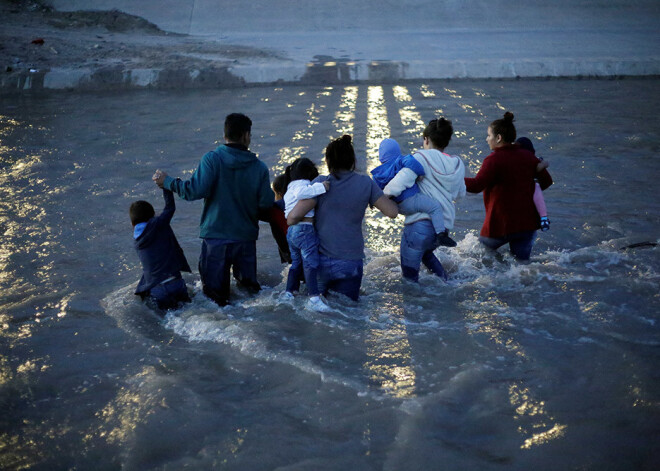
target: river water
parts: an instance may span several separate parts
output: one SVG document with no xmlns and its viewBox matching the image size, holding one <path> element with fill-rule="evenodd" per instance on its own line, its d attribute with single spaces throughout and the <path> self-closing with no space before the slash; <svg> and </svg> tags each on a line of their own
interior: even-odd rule
<svg viewBox="0 0 660 471">
<path fill-rule="evenodd" d="M 606 470 L 657 469 L 660 464 L 660 308 L 659 201 L 651 191 L 660 176 L 659 79 L 627 80 L 474 81 L 320 87 L 271 87 L 213 91 L 74 94 L 2 98 L 0 106 L 0 408 L 0 469 L 127 469 L 326 470 L 553 469 Z M 476 240 L 484 214 L 481 195 L 470 195 L 457 203 L 456 248 L 435 251 L 451 275 L 447 284 L 423 272 L 419 286 L 401 281 L 397 254 L 402 218 L 391 221 L 368 210 L 364 228 L 367 250 L 361 302 L 329 297 L 334 313 L 307 312 L 302 298 L 292 305 L 277 303 L 287 275 L 267 226 L 263 225 L 258 243 L 259 276 L 264 288 L 256 298 L 234 289 L 233 304 L 221 310 L 201 294 L 197 270 L 185 277 L 195 294 L 192 304 L 161 321 L 132 295 L 140 273 L 127 209 L 133 200 L 148 199 L 160 212 L 163 197 L 149 179 L 157 167 L 182 178 L 190 175 L 202 155 L 221 141 L 224 115 L 242 111 L 254 119 L 252 147 L 268 165 L 273 176 L 299 155 L 320 163 L 329 138 L 353 134 L 361 171 L 376 166 L 378 141 L 391 135 L 399 140 L 404 150 L 420 147 L 423 123 L 440 114 L 452 119 L 456 133 L 447 151 L 461 156 L 473 175 L 489 151 L 485 142 L 487 124 L 507 110 L 515 112 L 518 134 L 532 137 L 538 154 L 548 159 L 555 184 L 545 192 L 552 229 L 539 235 L 530 264 L 518 264 L 503 250 L 498 257 L 484 252 Z M 197 267 L 200 203 L 178 200 L 172 226 L 192 267 Z"/>
</svg>

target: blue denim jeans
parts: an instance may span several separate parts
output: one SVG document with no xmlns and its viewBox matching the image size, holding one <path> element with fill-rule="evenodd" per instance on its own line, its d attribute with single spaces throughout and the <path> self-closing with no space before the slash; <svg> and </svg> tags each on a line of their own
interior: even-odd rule
<svg viewBox="0 0 660 471">
<path fill-rule="evenodd" d="M 319 240 L 314 226 L 311 224 L 300 223 L 289 227 L 287 234 L 287 239 L 292 261 L 287 280 L 286 291 L 293 292 L 299 290 L 301 275 L 303 272 L 310 296 L 316 296 L 320 293 L 317 280 L 317 275 L 319 267 Z"/>
<path fill-rule="evenodd" d="M 165 283 L 162 283 L 155 286 L 149 291 L 149 295 L 156 304 L 159 309 L 164 310 L 178 308 L 181 303 L 190 302 L 190 299 L 185 282 L 182 278 L 176 278 Z"/>
<path fill-rule="evenodd" d="M 445 230 L 443 209 L 438 201 L 431 197 L 421 193 L 418 193 L 398 203 L 400 213 L 406 215 L 417 213 L 424 213 L 428 214 L 434 227 L 435 233 L 439 233 Z"/>
<path fill-rule="evenodd" d="M 432 273 L 446 281 L 447 276 L 441 263 L 433 253 L 433 251 L 438 245 L 436 239 L 436 235 L 433 224 L 428 220 L 422 220 L 406 225 L 405 224 L 401 240 L 400 253 L 402 273 L 404 277 L 412 281 L 417 282 L 419 278 L 419 271 L 422 262 Z"/>
<path fill-rule="evenodd" d="M 204 294 L 211 298 L 220 306 L 224 306 L 228 303 L 230 292 L 231 272 L 240 285 L 251 291 L 257 292 L 261 289 L 256 276 L 257 267 L 256 250 L 256 241 L 240 241 L 208 238 L 202 240 L 202 248 L 199 263 L 199 270 Z"/>
<path fill-rule="evenodd" d="M 530 257 L 536 235 L 536 231 L 526 231 L 508 235 L 501 238 L 490 238 L 482 236 L 479 237 L 479 241 L 484 245 L 492 250 L 496 250 L 503 245 L 508 243 L 510 251 L 518 260 L 528 260 Z"/>
<path fill-rule="evenodd" d="M 359 294 L 363 272 L 363 260 L 345 260 L 333 258 L 319 254 L 320 264 L 318 283 L 320 292 L 326 295 L 331 290 L 347 296 L 356 302 L 359 298 Z"/>
</svg>

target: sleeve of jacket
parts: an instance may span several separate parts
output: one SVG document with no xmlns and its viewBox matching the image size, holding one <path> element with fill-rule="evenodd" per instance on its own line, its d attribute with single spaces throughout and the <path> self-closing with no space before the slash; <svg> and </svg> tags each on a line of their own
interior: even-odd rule
<svg viewBox="0 0 660 471">
<path fill-rule="evenodd" d="M 396 197 L 400 195 L 405 189 L 409 188 L 415 184 L 418 174 L 409 168 L 403 167 L 385 187 L 382 191 L 387 195 Z"/>
<path fill-rule="evenodd" d="M 495 180 L 495 170 L 492 158 L 486 157 L 479 171 L 475 177 L 471 178 L 465 178 L 464 180 L 466 187 L 466 191 L 472 193 L 480 193 L 490 185 Z"/>
<path fill-rule="evenodd" d="M 425 171 L 421 163 L 411 155 L 407 155 L 402 158 L 402 164 L 404 168 L 408 168 L 417 174 L 417 176 L 425 176 Z"/>
<path fill-rule="evenodd" d="M 163 197 L 165 202 L 165 206 L 158 218 L 160 221 L 169 224 L 174 214 L 176 208 L 173 193 L 165 188 L 163 188 Z"/>
<path fill-rule="evenodd" d="M 263 170 L 261 174 L 261 178 L 259 190 L 258 206 L 260 211 L 270 211 L 270 210 L 274 203 L 274 194 L 271 188 L 270 183 L 269 171 L 267 166 L 263 163 Z"/>
<path fill-rule="evenodd" d="M 323 183 L 317 182 L 318 183 L 313 183 L 304 188 L 303 187 L 297 196 L 298 200 L 305 199 L 309 199 L 314 198 L 326 192 L 325 187 Z"/>
<path fill-rule="evenodd" d="M 183 199 L 190 201 L 204 198 L 209 195 L 211 187 L 216 179 L 214 166 L 213 162 L 215 154 L 214 152 L 210 152 L 203 156 L 197 168 L 189 180 L 182 180 L 173 178 L 169 176 L 166 177 L 163 186 L 178 194 Z"/>
<path fill-rule="evenodd" d="M 540 186 L 543 191 L 553 184 L 553 180 L 546 168 L 536 175 L 536 176 Z"/>
<path fill-rule="evenodd" d="M 459 181 L 458 183 L 459 187 L 457 193 L 456 198 L 462 198 L 466 196 L 466 191 L 465 176 L 464 178 L 465 172 L 465 168 L 464 164 L 459 157 L 458 169 L 459 175 Z"/>
</svg>

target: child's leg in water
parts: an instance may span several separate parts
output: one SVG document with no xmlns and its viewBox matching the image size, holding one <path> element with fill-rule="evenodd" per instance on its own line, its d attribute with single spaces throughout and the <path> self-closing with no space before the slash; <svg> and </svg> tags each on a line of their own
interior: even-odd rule
<svg viewBox="0 0 660 471">
<path fill-rule="evenodd" d="M 533 200 L 538 213 L 541 218 L 541 231 L 548 231 L 550 223 L 547 216 L 547 210 L 542 190 L 541 189 L 539 183 L 535 182 L 535 190 L 533 196 Z"/>
</svg>

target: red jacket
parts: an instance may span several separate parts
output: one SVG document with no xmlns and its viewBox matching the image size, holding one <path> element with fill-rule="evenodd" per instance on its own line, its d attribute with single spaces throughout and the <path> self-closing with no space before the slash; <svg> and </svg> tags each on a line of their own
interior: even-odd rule
<svg viewBox="0 0 660 471">
<path fill-rule="evenodd" d="M 542 189 L 549 187 L 553 182 L 551 177 L 547 170 L 543 170 L 540 174 L 536 174 L 536 167 L 540 160 L 532 153 L 516 145 L 508 145 L 496 149 L 488 156 L 484 160 L 481 168 L 474 178 L 465 178 L 466 190 L 471 193 L 485 192 L 483 196 L 486 213 L 481 235 L 486 237 L 497 238 L 520 232 L 539 229 L 539 217 L 533 201 L 534 185 L 534 178 L 537 178 Z"/>
</svg>

